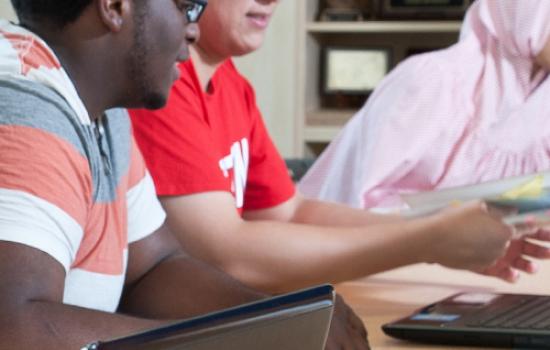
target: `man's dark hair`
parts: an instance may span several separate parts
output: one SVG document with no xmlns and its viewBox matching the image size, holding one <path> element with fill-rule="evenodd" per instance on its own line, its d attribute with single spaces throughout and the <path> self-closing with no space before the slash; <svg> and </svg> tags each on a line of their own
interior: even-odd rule
<svg viewBox="0 0 550 350">
<path fill-rule="evenodd" d="M 38 22 L 44 22 L 55 26 L 61 28 L 74 21 L 80 16 L 85 8 L 91 4 L 92 0 L 10 0 L 19 19 L 22 24 L 27 24 Z"/>
</svg>

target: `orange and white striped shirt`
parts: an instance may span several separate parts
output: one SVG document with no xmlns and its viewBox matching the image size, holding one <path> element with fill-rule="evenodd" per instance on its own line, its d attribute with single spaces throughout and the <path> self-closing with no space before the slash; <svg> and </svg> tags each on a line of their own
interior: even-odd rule
<svg viewBox="0 0 550 350">
<path fill-rule="evenodd" d="M 130 121 L 125 110 L 112 110 L 105 113 L 100 125 L 91 122 L 74 86 L 47 45 L 34 34 L 21 28 L 0 20 L 0 240 L 23 244 L 43 251 L 58 261 L 66 270 L 64 303 L 94 309 L 113 312 L 117 309 L 125 278 L 128 244 L 142 239 L 157 229 L 164 221 L 165 215 L 155 195 L 154 186 L 132 136 Z"/>
</svg>

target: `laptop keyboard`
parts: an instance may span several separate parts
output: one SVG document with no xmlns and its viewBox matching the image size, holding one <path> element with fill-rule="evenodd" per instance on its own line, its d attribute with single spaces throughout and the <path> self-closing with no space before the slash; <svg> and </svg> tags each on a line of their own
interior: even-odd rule
<svg viewBox="0 0 550 350">
<path fill-rule="evenodd" d="M 478 319 L 473 322 L 468 323 L 468 326 L 487 328 L 509 328 L 518 329 L 541 330 L 550 330 L 550 298 L 546 297 L 535 297 L 524 300 L 504 310 L 494 313 L 489 317 L 482 319 Z"/>
</svg>

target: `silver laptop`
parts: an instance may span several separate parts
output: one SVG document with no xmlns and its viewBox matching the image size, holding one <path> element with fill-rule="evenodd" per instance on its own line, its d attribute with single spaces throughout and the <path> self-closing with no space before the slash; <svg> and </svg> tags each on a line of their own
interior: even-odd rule
<svg viewBox="0 0 550 350">
<path fill-rule="evenodd" d="M 205 350 L 209 349 L 242 350 L 258 349 L 263 350 L 323 350 L 325 345 L 334 305 L 334 291 L 332 286 L 325 285 L 275 297 L 178 322 L 170 325 L 122 338 L 104 342 L 100 341 L 90 344 L 82 349 L 95 350 L 136 350 Z"/>
<path fill-rule="evenodd" d="M 382 327 L 383 331 L 390 336 L 402 339 L 430 343 L 457 345 L 469 345 L 516 348 L 533 348 L 550 349 L 550 296 L 513 294 L 475 293 L 460 293 L 422 308 L 406 317 L 387 324 Z"/>
</svg>

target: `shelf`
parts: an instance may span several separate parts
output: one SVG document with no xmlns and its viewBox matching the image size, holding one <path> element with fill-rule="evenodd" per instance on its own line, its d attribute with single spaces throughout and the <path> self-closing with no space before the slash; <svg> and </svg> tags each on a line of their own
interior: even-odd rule
<svg viewBox="0 0 550 350">
<path fill-rule="evenodd" d="M 456 42 L 462 26 L 462 21 L 457 19 L 408 19 L 394 20 L 373 18 L 363 21 L 317 21 L 319 10 L 320 0 L 299 0 L 293 2 L 299 4 L 298 11 L 299 24 L 297 34 L 296 77 L 296 130 L 294 134 L 297 146 L 296 151 L 298 157 L 314 157 L 320 155 L 327 145 L 338 135 L 354 114 L 358 112 L 365 102 L 357 98 L 343 99 L 323 93 L 320 87 L 323 80 L 324 50 L 329 47 L 370 48 L 384 48 L 390 51 L 391 67 L 397 65 L 412 54 L 448 47 Z M 345 106 L 349 110 L 336 109 Z"/>
<path fill-rule="evenodd" d="M 388 33 L 392 32 L 399 33 L 405 33 L 409 32 L 418 33 L 448 33 L 459 32 L 461 27 L 461 21 L 364 21 L 362 22 L 309 22 L 306 26 L 306 30 L 311 33 Z"/>
<path fill-rule="evenodd" d="M 314 143 L 328 143 L 333 140 L 341 129 L 341 126 L 306 126 L 304 134 L 304 141 Z"/>
<path fill-rule="evenodd" d="M 306 116 L 306 124 L 310 126 L 326 127 L 327 126 L 336 126 L 340 127 L 344 125 L 359 109 L 319 109 L 317 110 L 309 111 Z"/>
<path fill-rule="evenodd" d="M 306 124 L 304 138 L 306 142 L 314 142 L 327 143 L 334 139 L 334 138 L 342 128 L 357 111 L 358 110 L 340 110 L 322 109 L 309 112 L 306 117 Z"/>
</svg>

